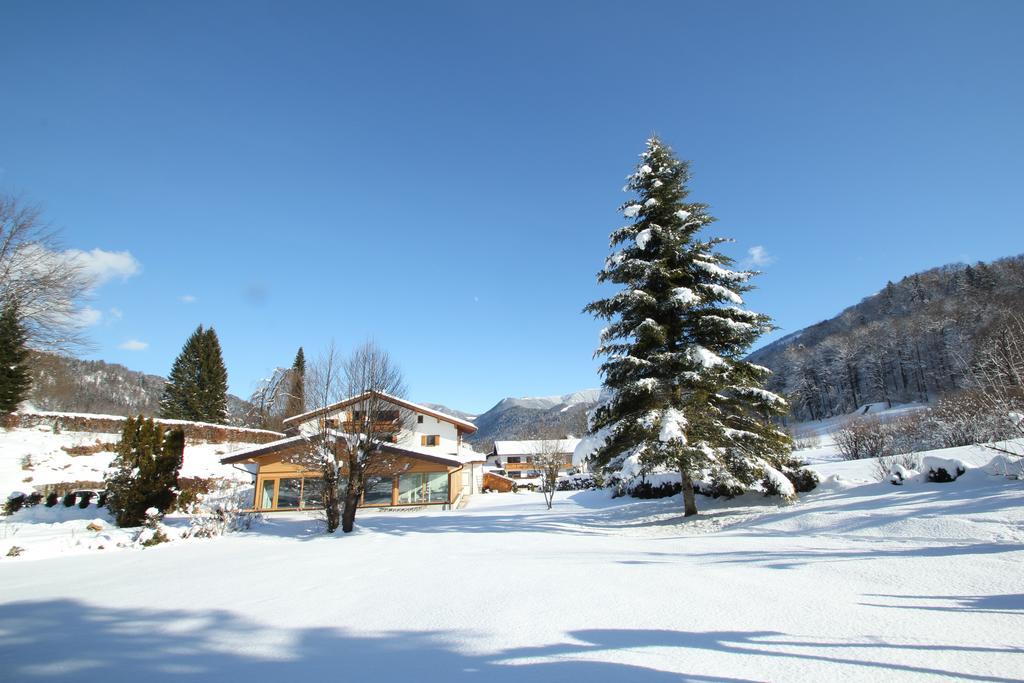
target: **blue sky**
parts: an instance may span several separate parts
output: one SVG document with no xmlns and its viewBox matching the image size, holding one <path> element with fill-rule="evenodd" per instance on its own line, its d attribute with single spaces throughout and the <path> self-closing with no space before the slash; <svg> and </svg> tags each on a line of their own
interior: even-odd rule
<svg viewBox="0 0 1024 683">
<path fill-rule="evenodd" d="M 736 239 L 730 253 L 742 260 L 756 247 L 764 274 L 747 302 L 789 332 L 825 318 L 905 274 L 949 262 L 984 260 L 1024 252 L 1024 40 L 1024 2 L 818 2 L 106 3 L 6 2 L 0 5 L 0 189 L 42 203 L 70 249 L 98 250 L 108 280 L 93 293 L 92 356 L 163 375 L 196 324 L 214 325 L 220 335 L 233 393 L 245 396 L 275 365 L 289 365 L 299 345 L 314 357 L 333 338 L 343 350 L 371 337 L 397 357 L 414 398 L 481 412 L 503 396 L 559 394 L 600 384 L 592 354 L 600 324 L 579 311 L 602 292 L 593 278 L 607 254 L 608 233 L 621 224 L 622 186 L 649 134 L 656 132 L 693 164 L 692 199 L 711 203 L 716 233 Z"/>
</svg>

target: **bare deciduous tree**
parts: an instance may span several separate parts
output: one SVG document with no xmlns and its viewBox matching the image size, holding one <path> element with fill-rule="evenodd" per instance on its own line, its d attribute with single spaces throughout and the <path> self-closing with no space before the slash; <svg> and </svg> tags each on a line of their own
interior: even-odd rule
<svg viewBox="0 0 1024 683">
<path fill-rule="evenodd" d="M 307 380 L 306 397 L 321 413 L 316 420 L 306 422 L 301 432 L 306 443 L 305 464 L 320 471 L 323 479 L 322 496 L 327 533 L 332 533 L 340 526 L 345 533 L 353 531 L 357 507 L 367 487 L 379 477 L 391 478 L 397 472 L 399 457 L 386 448 L 403 428 L 411 428 L 412 412 L 400 409 L 387 398 L 404 398 L 405 388 L 401 372 L 388 354 L 371 341 L 359 347 L 347 359 L 342 359 L 333 345 L 311 366 Z M 335 410 L 330 406 L 349 401 Z"/>
<path fill-rule="evenodd" d="M 552 508 L 560 470 L 564 468 L 566 457 L 567 445 L 562 439 L 548 437 L 540 440 L 532 460 L 535 467 L 541 474 L 541 490 L 548 510 Z"/>
<path fill-rule="evenodd" d="M 0 299 L 16 301 L 28 336 L 29 345 L 33 348 L 66 351 L 82 346 L 86 343 L 82 330 L 84 323 L 79 305 L 95 284 L 80 262 L 61 251 L 56 231 L 42 221 L 40 209 L 9 196 L 0 195 Z"/>
<path fill-rule="evenodd" d="M 1012 313 L 988 335 L 978 346 L 971 369 L 972 380 L 989 411 L 1001 419 L 1006 419 L 1018 436 L 1024 436 L 1024 316 Z"/>
</svg>

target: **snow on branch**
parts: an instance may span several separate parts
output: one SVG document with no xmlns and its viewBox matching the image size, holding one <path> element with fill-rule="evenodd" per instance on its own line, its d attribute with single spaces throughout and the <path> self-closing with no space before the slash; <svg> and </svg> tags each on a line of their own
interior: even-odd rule
<svg viewBox="0 0 1024 683">
<path fill-rule="evenodd" d="M 725 364 L 725 361 L 719 356 L 705 347 L 698 345 L 692 345 L 687 353 L 692 361 L 705 368 L 710 368 Z"/>
<path fill-rule="evenodd" d="M 714 295 L 723 300 L 729 301 L 738 305 L 743 305 L 743 300 L 737 293 L 727 287 L 716 284 L 706 284 L 701 285 Z"/>
<path fill-rule="evenodd" d="M 678 287 L 673 289 L 673 297 L 679 302 L 685 305 L 697 304 L 702 301 L 701 297 L 691 289 L 686 287 Z"/>
<path fill-rule="evenodd" d="M 727 281 L 745 281 L 751 277 L 753 273 L 747 272 L 741 272 L 725 269 L 714 263 L 698 260 L 693 261 L 695 266 L 708 273 Z"/>
</svg>

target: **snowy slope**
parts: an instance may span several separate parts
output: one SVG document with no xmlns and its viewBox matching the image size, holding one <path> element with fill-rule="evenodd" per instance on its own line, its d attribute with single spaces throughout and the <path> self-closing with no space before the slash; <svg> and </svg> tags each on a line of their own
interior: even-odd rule
<svg viewBox="0 0 1024 683">
<path fill-rule="evenodd" d="M 96 551 L 73 559 L 0 558 L 0 660 L 11 680 L 287 680 L 628 681 L 771 681 L 1015 680 L 1024 665 L 1024 606 L 1019 572 L 1024 557 L 1024 483 L 973 470 L 954 483 L 897 486 L 832 479 L 791 507 L 752 495 L 732 502 L 700 499 L 702 515 L 684 521 L 678 497 L 655 501 L 609 498 L 605 490 L 558 495 L 553 511 L 544 510 L 539 494 L 477 495 L 465 511 L 360 512 L 356 534 L 324 538 L 313 519 L 298 514 L 273 516 L 250 532 L 212 540 L 190 539 L 139 551 Z"/>
<path fill-rule="evenodd" d="M 99 482 L 114 456 L 113 448 L 119 439 L 118 435 L 104 432 L 63 431 L 55 433 L 50 425 L 43 424 L 34 427 L 0 430 L 0 500 L 5 500 L 12 491 L 31 492 L 33 487 L 48 484 L 88 481 Z M 213 477 L 252 482 L 249 473 L 227 465 L 220 465 L 219 460 L 231 452 L 255 444 L 248 442 L 232 443 L 187 443 L 184 453 L 184 461 L 180 477 Z M 84 447 L 101 448 L 95 454 L 71 455 L 66 449 Z"/>
<path fill-rule="evenodd" d="M 862 406 L 854 413 L 836 416 L 820 420 L 795 423 L 792 428 L 798 447 L 801 441 L 810 438 L 817 441 L 817 445 L 807 448 L 799 448 L 795 451 L 794 456 L 810 464 L 842 460 L 842 456 L 834 441 L 834 433 L 848 420 L 857 416 L 872 416 L 884 421 L 895 418 L 927 407 L 922 403 L 894 404 L 890 407 L 883 403 L 873 403 Z"/>
</svg>

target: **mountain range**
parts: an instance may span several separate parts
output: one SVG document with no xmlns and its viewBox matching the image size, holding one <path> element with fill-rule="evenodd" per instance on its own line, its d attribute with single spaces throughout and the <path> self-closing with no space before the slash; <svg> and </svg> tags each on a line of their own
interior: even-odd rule
<svg viewBox="0 0 1024 683">
<path fill-rule="evenodd" d="M 798 420 L 815 419 L 851 411 L 864 403 L 880 401 L 924 401 L 962 386 L 964 359 L 969 357 L 976 341 L 991 333 L 1003 315 L 1024 312 L 1024 257 L 1015 256 L 988 263 L 947 265 L 907 276 L 828 319 L 792 333 L 752 353 L 748 359 L 774 370 L 768 388 L 792 397 L 793 416 Z M 156 415 L 165 378 L 131 370 L 121 365 L 38 352 L 30 401 L 37 409 L 95 413 Z M 479 430 L 466 439 L 479 451 L 488 451 L 495 440 L 580 435 L 586 430 L 586 413 L 598 401 L 599 389 L 587 389 L 557 396 L 505 398 L 479 416 L 438 404 L 424 405 L 475 423 Z M 229 394 L 229 422 L 254 427 L 253 403 Z"/>
</svg>

